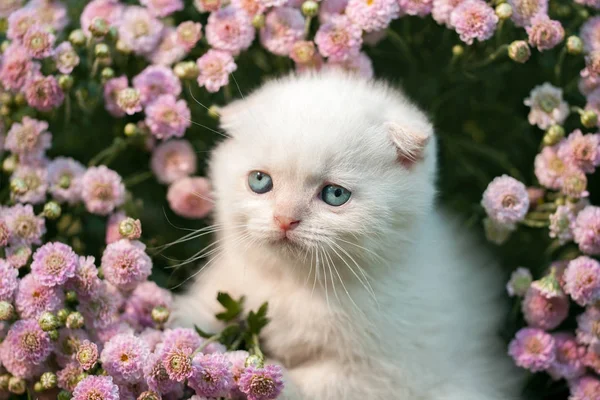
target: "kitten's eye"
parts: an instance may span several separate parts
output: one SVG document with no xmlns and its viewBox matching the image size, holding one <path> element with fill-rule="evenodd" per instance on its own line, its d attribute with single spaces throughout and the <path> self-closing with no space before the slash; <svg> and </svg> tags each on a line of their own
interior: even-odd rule
<svg viewBox="0 0 600 400">
<path fill-rule="evenodd" d="M 263 172 L 259 171 L 251 171 L 248 177 L 248 184 L 252 191 L 259 194 L 263 194 L 269 192 L 273 187 L 273 182 L 271 176 Z"/>
<path fill-rule="evenodd" d="M 336 185 L 328 185 L 323 188 L 321 193 L 321 197 L 324 202 L 332 206 L 338 207 L 344 204 L 349 200 L 351 196 L 351 192 L 343 187 Z"/>
</svg>

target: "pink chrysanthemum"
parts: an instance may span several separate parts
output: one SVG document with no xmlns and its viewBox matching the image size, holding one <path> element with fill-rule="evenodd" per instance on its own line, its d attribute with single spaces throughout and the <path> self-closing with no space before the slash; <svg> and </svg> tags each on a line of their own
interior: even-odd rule
<svg viewBox="0 0 600 400">
<path fill-rule="evenodd" d="M 199 396 L 212 397 L 222 397 L 227 395 L 233 386 L 233 376 L 231 370 L 231 364 L 227 358 L 221 354 L 206 354 L 199 353 L 193 358 L 191 375 L 188 380 L 188 385 L 196 391 Z"/>
<path fill-rule="evenodd" d="M 346 15 L 357 25 L 366 32 L 378 31 L 387 28 L 390 23 L 393 19 L 398 17 L 400 10 L 399 4 L 397 0 L 350 0 L 346 8 Z"/>
<path fill-rule="evenodd" d="M 142 104 L 146 105 L 156 100 L 161 95 L 167 94 L 177 96 L 181 93 L 182 89 L 180 81 L 170 68 L 160 65 L 150 65 L 132 79 L 133 87 L 139 91 Z"/>
<path fill-rule="evenodd" d="M 98 329 L 104 329 L 116 323 L 119 317 L 118 313 L 121 302 L 122 299 L 114 294 L 108 283 L 101 281 L 102 285 L 95 296 L 79 304 L 78 311 L 82 313 L 85 319 L 86 326 Z"/>
<path fill-rule="evenodd" d="M 202 37 L 202 25 L 199 23 L 191 21 L 185 21 L 178 25 L 176 32 L 177 32 L 177 39 L 179 44 L 188 51 L 195 47 L 195 46 Z"/>
<path fill-rule="evenodd" d="M 558 146 L 548 146 L 543 148 L 541 152 L 536 157 L 534 163 L 535 174 L 540 184 L 549 189 L 561 189 L 563 177 L 567 168 L 563 160 L 557 155 Z"/>
<path fill-rule="evenodd" d="M 565 284 L 565 291 L 572 297 L 574 301 L 583 306 L 594 303 L 600 299 L 600 263 L 592 258 L 585 256 L 580 256 L 570 262 L 564 274 Z"/>
<path fill-rule="evenodd" d="M 51 56 L 53 53 L 53 49 L 55 38 L 53 34 L 46 29 L 42 27 L 34 25 L 28 29 L 22 40 L 22 45 L 31 57 L 41 59 Z"/>
<path fill-rule="evenodd" d="M 584 172 L 577 168 L 571 167 L 567 167 L 562 177 L 561 192 L 569 197 L 577 199 L 589 196 L 589 192 L 587 190 L 587 178 Z"/>
<path fill-rule="evenodd" d="M 318 47 L 320 54 L 335 62 L 342 62 L 355 57 L 360 53 L 360 48 L 362 44 L 362 30 L 345 16 L 332 16 L 328 21 L 320 26 L 315 36 L 315 42 Z"/>
<path fill-rule="evenodd" d="M 187 379 L 190 378 L 193 372 L 192 367 L 192 356 L 194 349 L 182 346 L 170 346 L 160 350 L 162 364 L 164 367 L 167 374 L 171 380 L 178 382 L 183 382 Z"/>
<path fill-rule="evenodd" d="M 73 393 L 72 400 L 88 400 L 92 399 L 97 400 L 117 400 L 121 399 L 118 386 L 113 382 L 113 378 L 109 376 L 88 376 L 80 382 L 77 385 Z"/>
<path fill-rule="evenodd" d="M 76 353 L 75 354 L 75 358 L 82 368 L 84 370 L 88 370 L 94 367 L 99 357 L 98 348 L 96 344 L 87 340 L 85 340 L 80 344 Z"/>
<path fill-rule="evenodd" d="M 73 70 L 79 63 L 80 59 L 77 53 L 73 48 L 70 42 L 66 41 L 57 46 L 54 52 L 54 58 L 56 66 L 60 73 L 65 74 L 70 74 Z"/>
<path fill-rule="evenodd" d="M 598 378 L 591 375 L 586 375 L 574 381 L 570 382 L 570 386 L 571 394 L 568 400 L 600 400 L 600 381 Z"/>
<path fill-rule="evenodd" d="M 19 161 L 22 163 L 36 162 L 42 158 L 46 150 L 50 148 L 52 135 L 47 131 L 49 123 L 24 116 L 21 123 L 17 122 L 13 123 L 8 133 L 4 144 L 4 148 L 19 156 Z"/>
<path fill-rule="evenodd" d="M 296 42 L 293 44 L 289 55 L 291 59 L 297 63 L 301 64 L 305 64 L 310 62 L 313 58 L 315 54 L 315 47 L 314 42 L 310 41 L 301 41 Z"/>
<path fill-rule="evenodd" d="M 92 22 L 95 18 L 100 18 L 105 21 L 110 26 L 117 26 L 122 16 L 124 7 L 121 3 L 111 0 L 93 0 L 86 5 L 80 17 L 80 24 L 82 29 L 86 35 L 90 35 L 89 27 L 91 26 Z"/>
<path fill-rule="evenodd" d="M 158 45 L 162 36 L 163 26 L 162 22 L 153 16 L 146 8 L 135 6 L 129 6 L 124 11 L 118 27 L 119 38 L 127 48 L 131 49 L 135 53 L 141 55 L 147 54 L 153 51 Z"/>
<path fill-rule="evenodd" d="M 585 354 L 585 348 L 579 345 L 572 334 L 568 333 L 557 333 L 553 335 L 556 346 L 556 358 L 548 370 L 549 375 L 554 379 L 558 380 L 563 378 L 569 380 L 577 378 L 585 373 L 585 367 L 582 362 L 582 359 Z"/>
<path fill-rule="evenodd" d="M 511 17 L 516 26 L 522 27 L 526 27 L 530 25 L 533 17 L 539 14 L 542 14 L 546 15 L 548 11 L 548 0 L 508 0 L 508 4 L 511 5 L 513 11 Z"/>
<path fill-rule="evenodd" d="M 114 337 L 118 335 L 126 334 L 131 335 L 135 334 L 134 330 L 127 322 L 123 321 L 119 321 L 111 324 L 96 331 L 95 336 L 96 341 L 103 344 L 109 341 Z"/>
<path fill-rule="evenodd" d="M 57 371 L 57 379 L 58 387 L 64 390 L 71 392 L 75 389 L 80 381 L 80 377 L 83 371 L 76 361 L 71 361 L 61 370 Z"/>
<path fill-rule="evenodd" d="M 21 361 L 33 364 L 39 364 L 46 360 L 53 350 L 53 346 L 48 334 L 41 329 L 37 321 L 32 319 L 16 321 L 11 327 L 4 341 L 4 345 L 9 347 L 15 358 Z"/>
<path fill-rule="evenodd" d="M 525 185 L 513 178 L 505 175 L 494 179 L 488 186 L 483 194 L 482 205 L 489 217 L 503 224 L 513 224 L 522 220 L 525 216 L 529 207 L 529 199 Z"/>
<path fill-rule="evenodd" d="M 50 242 L 37 249 L 33 256 L 33 260 L 31 266 L 31 272 L 37 281 L 45 286 L 53 287 L 54 286 L 62 285 L 70 278 L 74 276 L 78 263 L 78 257 L 70 247 L 60 242 Z"/>
<path fill-rule="evenodd" d="M 262 3 L 265 8 L 273 7 L 274 8 L 280 7 L 289 2 L 287 1 L 289 0 L 257 0 Z"/>
<path fill-rule="evenodd" d="M 17 269 L 21 268 L 27 264 L 32 253 L 31 248 L 27 245 L 16 245 L 5 248 L 6 261 L 15 268 Z"/>
<path fill-rule="evenodd" d="M 578 243 L 580 250 L 585 253 L 595 255 L 600 254 L 600 207 L 592 206 L 586 206 L 577 216 L 574 229 L 573 230 L 576 244 Z"/>
<path fill-rule="evenodd" d="M 599 92 L 596 90 L 600 88 L 600 77 L 595 75 L 590 74 L 586 67 L 580 73 L 580 80 L 578 86 L 579 89 L 582 94 L 587 96 L 588 105 L 586 105 L 586 109 L 592 108 L 600 110 L 600 99 L 597 99 L 598 94 L 592 98 L 591 95 L 595 92 Z M 593 104 L 593 107 L 587 107 Z M 594 50 L 599 52 L 600 50 Z"/>
<path fill-rule="evenodd" d="M 348 4 L 349 0 L 327 0 L 319 3 L 319 20 L 322 24 L 327 22 L 331 17 L 338 16 L 344 12 Z"/>
<path fill-rule="evenodd" d="M 163 363 L 161 355 L 157 351 L 149 356 L 148 360 L 144 366 L 144 371 L 145 379 L 150 389 L 164 394 L 169 393 L 177 389 L 182 384 L 171 379 Z"/>
<path fill-rule="evenodd" d="M 95 265 L 95 260 L 93 256 L 86 257 L 80 256 L 77 268 L 75 272 L 74 277 L 69 280 L 67 287 L 71 290 L 75 290 L 80 299 L 89 299 L 96 296 L 102 288 L 102 283 L 98 275 L 98 270 Z"/>
<path fill-rule="evenodd" d="M 243 395 L 238 386 L 240 378 L 245 369 L 245 363 L 249 355 L 247 351 L 240 350 L 236 351 L 231 351 L 224 353 L 225 357 L 228 359 L 231 364 L 231 368 L 233 380 L 233 387 L 231 393 L 231 397 L 235 398 L 242 397 Z"/>
<path fill-rule="evenodd" d="M 580 314 L 577 318 L 578 327 L 576 332 L 578 341 L 583 344 L 588 345 L 590 349 L 600 354 L 600 335 L 598 334 L 600 331 L 600 308 L 592 306 L 586 308 L 584 313 Z"/>
<path fill-rule="evenodd" d="M 153 64 L 169 66 L 183 59 L 188 54 L 185 48 L 179 44 L 177 32 L 175 28 L 169 27 L 165 27 L 162 39 L 156 49 L 150 54 L 145 57 Z"/>
<path fill-rule="evenodd" d="M 184 4 L 182 0 L 140 0 L 140 4 L 146 7 L 154 16 L 159 17 L 165 17 L 177 11 L 183 10 Z"/>
<path fill-rule="evenodd" d="M 450 22 L 450 16 L 453 10 L 465 0 L 433 0 L 432 8 L 431 13 L 433 18 L 438 24 L 443 25 L 449 28 L 453 28 Z"/>
<path fill-rule="evenodd" d="M 190 175 L 195 173 L 197 160 L 196 154 L 191 144 L 186 140 L 172 140 L 162 143 L 154 149 L 151 160 L 151 167 L 159 182 L 166 184 L 170 184 L 176 180 Z"/>
<path fill-rule="evenodd" d="M 549 330 L 556 328 L 559 325 L 567 318 L 569 309 L 569 299 L 563 294 L 551 297 L 547 297 L 534 287 L 529 287 L 522 304 L 522 309 L 525 319 L 529 326 L 540 329 Z"/>
<path fill-rule="evenodd" d="M 527 26 L 526 30 L 529 36 L 529 44 L 541 51 L 548 50 L 553 48 L 563 41 L 565 33 L 560 21 L 551 20 L 546 14 L 536 14 L 531 20 L 531 26 Z"/>
<path fill-rule="evenodd" d="M 271 10 L 267 15 L 265 21 L 265 25 L 260 31 L 260 40 L 262 45 L 271 52 L 278 55 L 289 55 L 292 47 L 295 42 L 304 38 L 305 34 L 304 29 L 305 22 L 302 13 L 297 9 L 289 7 L 279 7 Z"/>
<path fill-rule="evenodd" d="M 31 205 L 18 205 L 8 208 L 4 214 L 4 219 L 11 233 L 11 243 L 16 244 L 39 244 L 41 236 L 45 233 L 45 219 L 36 216 Z"/>
<path fill-rule="evenodd" d="M 26 188 L 25 192 L 13 193 L 13 198 L 16 202 L 23 203 L 38 204 L 44 202 L 46 198 L 46 194 L 48 187 L 47 172 L 46 168 L 34 167 L 20 164 L 11 176 L 11 180 L 18 179 L 25 183 Z"/>
<path fill-rule="evenodd" d="M 81 178 L 85 172 L 85 167 L 80 163 L 72 158 L 62 157 L 57 157 L 50 162 L 47 169 L 48 175 L 49 190 L 54 200 L 63 203 L 75 204 L 81 201 Z"/>
<path fill-rule="evenodd" d="M 68 25 L 69 21 L 67 13 L 67 7 L 63 2 L 55 1 L 48 2 L 47 0 L 33 0 L 28 3 L 26 7 L 35 10 L 38 23 L 56 32 L 60 32 Z"/>
<path fill-rule="evenodd" d="M 83 342 L 89 340 L 90 338 L 86 331 L 82 329 L 73 329 L 63 328 L 59 330 L 59 337 L 56 342 L 55 351 L 57 361 L 61 366 L 66 367 L 70 364 L 72 364 L 74 356 Z"/>
<path fill-rule="evenodd" d="M 549 219 L 550 221 L 549 232 L 549 236 L 558 240 L 559 244 L 564 244 L 572 240 L 573 240 L 573 229 L 575 225 L 575 215 L 569 206 L 559 206 L 554 213 L 550 215 Z"/>
<path fill-rule="evenodd" d="M 255 30 L 251 22 L 250 18 L 246 13 L 231 6 L 228 6 L 213 13 L 209 16 L 205 31 L 207 41 L 213 47 L 217 49 L 226 51 L 236 55 L 250 47 L 255 35 Z"/>
<path fill-rule="evenodd" d="M 163 340 L 163 332 L 157 329 L 151 328 L 144 328 L 139 335 L 140 339 L 144 340 L 148 346 L 151 352 L 154 352 L 156 348 Z"/>
<path fill-rule="evenodd" d="M 152 261 L 145 252 L 145 245 L 138 241 L 131 241 L 123 239 L 108 245 L 105 250 L 102 257 L 102 269 L 106 280 L 120 289 L 125 290 L 129 290 L 134 288 L 140 283 L 146 280 L 151 273 L 152 265 Z"/>
<path fill-rule="evenodd" d="M 23 1 L 24 0 L 4 0 L 0 5 L 0 18 L 6 18 L 16 11 L 21 7 L 22 7 Z"/>
<path fill-rule="evenodd" d="M 519 267 L 512 273 L 509 281 L 506 286 L 507 291 L 510 297 L 516 296 L 520 297 L 526 294 L 532 282 L 532 277 L 531 273 L 527 268 Z"/>
<path fill-rule="evenodd" d="M 88 211 L 95 214 L 103 215 L 107 215 L 112 212 L 115 208 L 123 204 L 125 197 L 125 188 L 121 178 L 115 171 L 111 170 L 104 166 L 89 168 L 81 178 L 82 194 L 82 198 Z"/>
<path fill-rule="evenodd" d="M 27 32 L 29 28 L 35 25 L 36 21 L 36 13 L 34 9 L 26 7 L 24 7 L 12 13 L 8 18 L 8 28 L 6 33 L 8 38 L 14 41 L 20 42 L 23 38 Z"/>
<path fill-rule="evenodd" d="M 203 340 L 198 334 L 195 330 L 187 328 L 176 328 L 174 329 L 169 329 L 164 331 L 163 343 L 165 348 L 176 347 L 189 348 L 196 349 L 203 344 Z"/>
<path fill-rule="evenodd" d="M 0 259 L 0 301 L 4 301 L 12 303 L 16 291 L 19 285 L 18 274 L 18 270 L 4 260 Z"/>
<path fill-rule="evenodd" d="M 569 113 L 569 106 L 563 99 L 563 90 L 552 85 L 548 82 L 535 87 L 531 92 L 529 97 L 524 100 L 524 104 L 531 108 L 528 118 L 530 124 L 536 125 L 541 129 L 547 129 L 554 124 L 563 124 Z"/>
<path fill-rule="evenodd" d="M 237 69 L 237 67 L 231 54 L 227 52 L 218 50 L 210 49 L 196 61 L 199 71 L 199 75 L 197 79 L 199 85 L 205 87 L 207 91 L 214 93 L 229 83 L 229 75 Z"/>
<path fill-rule="evenodd" d="M 116 100 L 118 107 L 128 115 L 132 115 L 141 111 L 142 111 L 142 105 L 140 97 L 140 93 L 136 88 L 129 88 L 122 89 L 118 91 Z"/>
<path fill-rule="evenodd" d="M 461 40 L 470 45 L 471 45 L 476 38 L 479 42 L 487 40 L 493 36 L 499 19 L 496 15 L 493 9 L 488 4 L 481 0 L 466 0 L 457 6 L 452 12 L 450 16 L 450 23 L 459 35 Z"/>
<path fill-rule="evenodd" d="M 123 76 L 115 78 L 109 79 L 104 85 L 103 91 L 106 110 L 114 117 L 122 117 L 126 114 L 117 103 L 118 93 L 122 90 L 128 88 L 128 81 L 126 76 Z"/>
<path fill-rule="evenodd" d="M 509 354 L 514 360 L 517 366 L 528 369 L 533 372 L 536 372 L 548 369 L 556 359 L 556 347 L 554 339 L 551 335 L 539 329 L 531 328 L 524 328 L 517 332 L 516 336 L 511 342 L 509 346 Z"/>
<path fill-rule="evenodd" d="M 173 300 L 170 292 L 160 287 L 153 282 L 148 281 L 138 285 L 127 300 L 125 308 L 124 315 L 137 326 L 144 327 L 151 327 L 155 325 L 151 315 L 153 308 L 160 306 L 171 309 Z"/>
<path fill-rule="evenodd" d="M 38 318 L 44 311 L 55 312 L 64 307 L 64 295 L 62 289 L 58 287 L 48 287 L 43 285 L 36 281 L 33 275 L 29 274 L 21 279 L 19 285 L 15 298 L 15 307 L 21 318 Z"/>
<path fill-rule="evenodd" d="M 60 88 L 56 79 L 54 76 L 47 76 L 37 75 L 39 76 L 33 77 L 25 82 L 24 91 L 27 102 L 30 106 L 40 111 L 49 111 L 60 106 L 64 100 L 64 93 Z"/>
<path fill-rule="evenodd" d="M 122 212 L 118 212 L 111 215 L 108 220 L 106 229 L 106 233 L 105 238 L 106 244 L 112 243 L 122 239 L 122 237 L 119 231 L 119 226 L 121 222 L 127 218 L 126 214 Z"/>
<path fill-rule="evenodd" d="M 234 7 L 247 13 L 251 18 L 258 14 L 263 14 L 266 8 L 263 3 L 259 0 L 232 0 L 231 3 Z M 203 7 L 207 8 L 206 7 L 206 2 L 217 9 L 220 8 L 220 5 L 221 0 L 194 0 L 197 5 L 201 2 L 205 4 Z M 218 4 L 219 6 L 213 6 L 213 4 Z"/>
<path fill-rule="evenodd" d="M 211 198 L 209 181 L 207 179 L 199 177 L 186 177 L 178 180 L 169 186 L 167 195 L 167 199 L 172 210 L 183 217 L 200 219 L 205 217 L 213 208 L 213 201 Z"/>
<path fill-rule="evenodd" d="M 587 367 L 594 371 L 596 374 L 600 374 L 600 354 L 593 350 L 594 349 L 588 348 L 582 360 L 582 363 Z"/>
<path fill-rule="evenodd" d="M 596 16 L 588 19 L 582 25 L 580 31 L 580 37 L 583 41 L 585 52 L 591 52 L 600 50 L 600 16 Z"/>
<path fill-rule="evenodd" d="M 250 366 L 245 369 L 240 378 L 238 383 L 240 391 L 247 395 L 248 400 L 267 400 L 276 399 L 283 389 L 284 384 L 282 374 L 281 367 L 274 365 L 268 365 L 263 368 L 258 368 Z"/>
<path fill-rule="evenodd" d="M 433 6 L 433 0 L 398 0 L 400 8 L 401 15 L 410 15 L 415 16 L 424 17 L 430 14 Z"/>
<path fill-rule="evenodd" d="M 589 134 L 583 135 L 581 130 L 577 129 L 568 136 L 566 140 L 561 143 L 558 149 L 558 156 L 566 162 L 578 168 L 587 173 L 593 173 L 595 169 L 600 163 L 600 134 Z"/>
<path fill-rule="evenodd" d="M 374 75 L 373 67 L 371 59 L 362 51 L 357 57 L 346 60 L 345 62 L 339 63 L 328 61 L 327 66 L 335 68 L 340 68 L 346 71 L 357 74 L 362 77 L 367 79 L 371 79 Z"/>
<path fill-rule="evenodd" d="M 6 89 L 16 91 L 22 89 L 28 79 L 39 70 L 39 65 L 31 60 L 31 59 L 24 48 L 18 44 L 13 43 L 4 51 L 0 65 L 0 82 Z"/>
<path fill-rule="evenodd" d="M 133 384 L 139 382 L 143 377 L 143 368 L 148 359 L 150 352 L 145 342 L 131 334 L 121 334 L 114 337 L 106 343 L 100 357 L 104 369 L 119 383 L 129 383 Z"/>
<path fill-rule="evenodd" d="M 152 134 L 158 139 L 167 139 L 171 137 L 181 137 L 185 134 L 185 130 L 191 125 L 191 113 L 184 99 L 179 100 L 174 96 L 169 94 L 165 94 L 160 96 L 145 108 L 146 116 L 145 122 Z"/>
</svg>

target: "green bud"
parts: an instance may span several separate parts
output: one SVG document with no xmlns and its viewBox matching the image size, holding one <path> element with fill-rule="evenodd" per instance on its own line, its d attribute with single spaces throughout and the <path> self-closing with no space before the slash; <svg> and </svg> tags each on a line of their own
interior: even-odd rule
<svg viewBox="0 0 600 400">
<path fill-rule="evenodd" d="M 101 78 L 103 81 L 104 82 L 115 77 L 115 72 L 112 68 L 108 67 L 106 67 L 102 69 L 101 74 Z"/>
<path fill-rule="evenodd" d="M 510 4 L 504 3 L 503 3 L 496 6 L 495 11 L 495 12 L 499 19 L 504 20 L 508 19 L 512 16 L 513 10 Z"/>
<path fill-rule="evenodd" d="M 598 116 L 595 111 L 589 110 L 584 110 L 580 117 L 582 125 L 587 128 L 592 128 L 596 126 L 598 122 Z"/>
<path fill-rule="evenodd" d="M 69 75 L 60 75 L 58 78 L 58 82 L 59 86 L 62 90 L 66 92 L 70 90 L 73 87 L 74 81 L 73 77 Z"/>
<path fill-rule="evenodd" d="M 45 217 L 52 220 L 56 219 L 60 217 L 62 211 L 61 206 L 57 203 L 53 201 L 48 201 L 44 206 L 43 213 Z"/>
<path fill-rule="evenodd" d="M 10 378 L 10 375 L 8 374 L 2 374 L 4 375 L 0 375 L 0 392 L 3 391 L 8 391 L 8 387 Z"/>
<path fill-rule="evenodd" d="M 565 135 L 565 131 L 563 127 L 559 125 L 552 125 L 546 132 L 543 139 L 543 144 L 546 146 L 551 146 L 557 144 Z"/>
<path fill-rule="evenodd" d="M 67 309 L 60 309 L 57 313 L 56 315 L 61 324 L 63 324 L 65 323 L 67 318 L 70 313 L 71 312 Z"/>
<path fill-rule="evenodd" d="M 110 50 L 108 46 L 104 43 L 97 43 L 94 49 L 94 53 L 97 58 L 104 59 L 109 57 L 110 55 Z"/>
<path fill-rule="evenodd" d="M 518 63 L 525 63 L 529 59 L 531 55 L 531 51 L 529 46 L 526 41 L 520 40 L 516 40 L 518 41 L 514 41 L 509 45 L 508 52 L 509 57 L 514 61 Z"/>
<path fill-rule="evenodd" d="M 67 328 L 72 329 L 78 329 L 83 327 L 84 323 L 84 319 L 81 313 L 77 312 L 71 312 L 68 317 L 65 324 Z"/>
<path fill-rule="evenodd" d="M 303 14 L 307 17 L 313 17 L 317 15 L 319 10 L 319 4 L 315 1 L 311 0 L 308 0 L 303 3 L 302 2 L 301 10 Z"/>
<path fill-rule="evenodd" d="M 130 54 L 132 50 L 122 41 L 121 40 L 117 40 L 115 47 L 117 51 L 118 51 L 123 54 Z"/>
<path fill-rule="evenodd" d="M 457 45 L 459 44 L 452 46 L 452 53 L 454 57 L 460 57 L 464 52 L 464 47 L 461 45 Z"/>
<path fill-rule="evenodd" d="M 10 182 L 10 186 L 11 192 L 17 195 L 21 195 L 27 192 L 28 191 L 28 187 L 26 183 L 23 179 L 19 178 L 12 178 Z"/>
<path fill-rule="evenodd" d="M 50 312 L 46 311 L 42 313 L 38 319 L 38 322 L 43 331 L 47 331 L 45 332 L 51 331 L 56 329 L 60 326 L 60 322 L 58 318 L 53 314 Z"/>
<path fill-rule="evenodd" d="M 8 105 L 2 104 L 4 105 L 0 105 L 0 115 L 5 116 L 9 116 L 11 112 L 10 108 Z"/>
<path fill-rule="evenodd" d="M 265 25 L 265 16 L 262 14 L 258 14 L 254 16 L 252 20 L 252 24 L 256 29 L 260 29 L 264 27 Z"/>
<path fill-rule="evenodd" d="M 160 306 L 158 306 L 153 308 L 151 312 L 151 316 L 154 322 L 161 325 L 165 323 L 169 319 L 170 313 L 170 312 L 166 307 Z"/>
<path fill-rule="evenodd" d="M 3 161 L 2 168 L 5 172 L 10 174 L 11 173 L 15 170 L 18 164 L 18 163 L 17 159 L 15 155 L 11 155 L 8 157 Z"/>
<path fill-rule="evenodd" d="M 107 21 L 104 19 L 100 17 L 95 17 L 92 21 L 89 27 L 89 29 L 93 36 L 98 37 L 102 37 L 106 35 L 109 31 L 110 27 Z"/>
<path fill-rule="evenodd" d="M 45 389 L 41 386 L 43 385 L 39 382 L 36 382 L 33 387 L 34 391 L 39 393 L 40 392 L 41 392 Z"/>
<path fill-rule="evenodd" d="M 567 42 L 566 44 L 567 50 L 570 54 L 574 55 L 578 55 L 582 53 L 583 51 L 583 43 L 581 39 L 579 37 L 572 35 L 567 38 Z"/>
<path fill-rule="evenodd" d="M 138 239 L 141 235 L 142 230 L 141 229 L 141 225 L 140 221 L 129 217 L 120 222 L 119 227 L 119 234 L 124 238 L 132 240 Z"/>
<path fill-rule="evenodd" d="M 220 117 L 220 109 L 219 107 L 215 105 L 211 105 L 208 110 L 208 116 L 214 119 L 219 119 Z"/>
<path fill-rule="evenodd" d="M 63 189 L 68 189 L 71 185 L 71 176 L 67 174 L 63 174 L 65 175 L 61 175 L 58 182 L 58 186 Z"/>
<path fill-rule="evenodd" d="M 68 291 L 67 291 L 65 295 L 66 301 L 70 303 L 75 303 L 78 301 L 76 292 L 72 290 Z"/>
<path fill-rule="evenodd" d="M 7 39 L 0 44 L 0 52 L 3 54 L 10 45 L 10 43 Z"/>
<path fill-rule="evenodd" d="M 11 393 L 19 395 L 24 394 L 26 391 L 26 384 L 25 380 L 22 379 L 17 377 L 11 376 L 8 383 L 8 389 Z"/>
<path fill-rule="evenodd" d="M 57 376 L 55 373 L 51 372 L 44 372 L 40 378 L 40 382 L 45 390 L 54 389 L 57 385 Z"/>
<path fill-rule="evenodd" d="M 197 66 L 195 62 L 191 61 L 183 61 L 185 62 L 180 62 L 175 65 L 173 69 L 175 75 L 182 79 L 191 80 L 195 79 L 198 75 L 199 71 Z"/>
<path fill-rule="evenodd" d="M 0 93 L 0 104 L 4 104 L 9 105 L 13 102 L 13 96 L 8 92 L 4 92 Z"/>
<path fill-rule="evenodd" d="M 55 329 L 47 332 L 51 340 L 54 341 L 58 340 L 59 336 L 59 334 L 58 330 Z"/>
<path fill-rule="evenodd" d="M 23 93 L 18 93 L 14 95 L 14 101 L 15 105 L 19 107 L 22 106 L 26 105 L 26 99 Z"/>
<path fill-rule="evenodd" d="M 137 134 L 138 132 L 137 126 L 133 123 L 129 123 L 125 125 L 124 132 L 126 136 L 132 136 Z"/>
<path fill-rule="evenodd" d="M 60 391 L 57 397 L 57 400 L 70 400 L 72 397 L 71 393 L 65 390 L 61 390 L 63 391 Z"/>
<path fill-rule="evenodd" d="M 85 45 L 86 41 L 86 37 L 84 33 L 81 29 L 77 29 L 72 31 L 69 35 L 69 40 L 74 46 L 79 47 Z"/>
<path fill-rule="evenodd" d="M 263 368 L 264 366 L 264 357 L 256 355 L 251 355 L 246 359 L 245 363 L 245 367 L 250 367 L 250 366 L 258 368 Z"/>
<path fill-rule="evenodd" d="M 1 301 L 0 304 L 0 321 L 10 321 L 15 317 L 15 313 L 14 306 L 10 303 L 6 301 Z"/>
</svg>

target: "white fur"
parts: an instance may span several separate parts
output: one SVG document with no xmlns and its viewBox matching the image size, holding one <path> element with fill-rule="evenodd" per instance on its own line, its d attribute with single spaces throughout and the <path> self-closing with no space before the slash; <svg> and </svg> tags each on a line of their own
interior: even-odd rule
<svg viewBox="0 0 600 400">
<path fill-rule="evenodd" d="M 196 324 L 210 330 L 220 328 L 212 315 L 220 309 L 215 299 L 217 291 L 246 296 L 246 307 L 255 309 L 268 300 L 270 321 L 261 338 L 267 354 L 287 367 L 291 380 L 283 398 L 313 400 L 415 399 L 430 400 L 515 400 L 519 389 L 518 378 L 497 335 L 504 316 L 500 291 L 503 286 L 494 263 L 469 239 L 468 233 L 434 206 L 436 157 L 435 139 L 423 140 L 434 132 L 425 115 L 399 93 L 384 84 L 363 81 L 359 78 L 330 72 L 309 76 L 292 77 L 270 82 L 249 97 L 222 109 L 221 123 L 230 136 L 215 149 L 210 162 L 211 178 L 215 192 L 219 250 L 185 296 L 178 298 L 175 322 L 182 325 Z M 350 202 L 340 207 L 330 207 L 317 196 L 326 183 L 340 184 L 353 192 Z M 248 188 L 247 175 L 252 169 L 270 173 L 275 186 L 270 193 L 257 195 Z M 275 214 L 302 220 L 297 228 L 288 233 L 289 241 L 281 241 L 282 234 L 273 219 Z M 408 167 L 397 160 L 404 154 L 417 160 Z M 423 153 L 422 159 L 415 157 L 415 151 Z"/>
</svg>

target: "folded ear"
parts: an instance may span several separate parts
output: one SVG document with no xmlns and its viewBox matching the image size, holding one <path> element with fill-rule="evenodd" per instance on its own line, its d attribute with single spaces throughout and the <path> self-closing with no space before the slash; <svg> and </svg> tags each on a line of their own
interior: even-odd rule
<svg viewBox="0 0 600 400">
<path fill-rule="evenodd" d="M 386 122 L 385 127 L 392 141 L 396 148 L 398 161 L 407 168 L 410 168 L 417 163 L 423 160 L 426 147 L 430 140 L 432 135 L 432 131 L 431 127 L 426 125 L 411 127 L 404 127 L 397 123 L 393 122 Z"/>
</svg>

